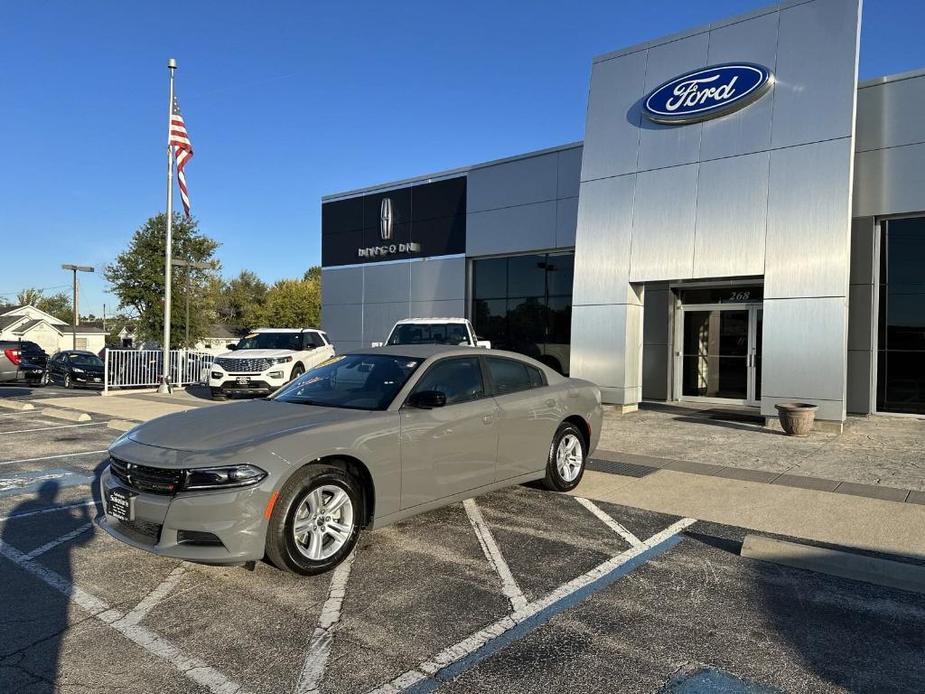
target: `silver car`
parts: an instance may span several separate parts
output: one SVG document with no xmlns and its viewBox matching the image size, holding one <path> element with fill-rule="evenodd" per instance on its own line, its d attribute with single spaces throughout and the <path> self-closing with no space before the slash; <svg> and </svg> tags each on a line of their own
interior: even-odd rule
<svg viewBox="0 0 925 694">
<path fill-rule="evenodd" d="M 115 538 L 156 554 L 197 562 L 227 564 L 255 561 L 266 557 L 279 568 L 307 575 L 330 570 L 351 553 L 362 528 L 376 529 L 422 512 L 510 485 L 541 479 L 549 490 L 568 491 L 577 486 L 600 435 L 602 412 L 600 390 L 591 383 L 564 377 L 530 358 L 509 352 L 425 345 L 376 348 L 333 357 L 267 399 L 196 409 L 152 420 L 124 434 L 109 447 L 110 461 L 100 480 L 106 513 L 98 522 Z"/>
</svg>

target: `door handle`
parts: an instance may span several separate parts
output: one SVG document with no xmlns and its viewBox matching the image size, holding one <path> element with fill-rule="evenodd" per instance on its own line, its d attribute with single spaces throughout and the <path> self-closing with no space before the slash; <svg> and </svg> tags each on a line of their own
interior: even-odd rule
<svg viewBox="0 0 925 694">
<path fill-rule="evenodd" d="M 494 415 L 484 415 L 482 418 L 483 423 L 487 425 L 492 423 L 494 419 Z"/>
</svg>

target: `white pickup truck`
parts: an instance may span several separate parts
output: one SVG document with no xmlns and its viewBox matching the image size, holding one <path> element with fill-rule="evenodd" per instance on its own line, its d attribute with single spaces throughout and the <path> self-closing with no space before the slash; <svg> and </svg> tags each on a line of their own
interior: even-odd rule
<svg viewBox="0 0 925 694">
<path fill-rule="evenodd" d="M 410 318 L 396 322 L 385 342 L 372 342 L 372 347 L 399 345 L 424 344 L 460 345 L 484 348 L 492 348 L 489 341 L 479 340 L 469 320 L 462 318 Z"/>
</svg>

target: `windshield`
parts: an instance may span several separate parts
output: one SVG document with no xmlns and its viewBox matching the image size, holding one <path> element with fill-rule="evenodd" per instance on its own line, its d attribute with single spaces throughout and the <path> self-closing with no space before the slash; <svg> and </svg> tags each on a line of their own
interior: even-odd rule
<svg viewBox="0 0 925 694">
<path fill-rule="evenodd" d="M 237 347 L 238 350 L 258 349 L 279 349 L 297 351 L 301 350 L 301 334 L 297 333 L 255 333 L 246 336 L 239 341 Z"/>
<path fill-rule="evenodd" d="M 397 325 L 393 330 L 387 345 L 433 344 L 452 345 L 470 344 L 467 330 L 465 324 L 459 323 L 451 324 L 405 324 Z"/>
<path fill-rule="evenodd" d="M 97 356 L 90 354 L 71 354 L 67 357 L 70 363 L 79 366 L 96 366 L 103 367 L 103 362 Z"/>
<path fill-rule="evenodd" d="M 419 365 L 421 360 L 404 357 L 379 355 L 344 355 L 335 357 L 310 370 L 272 398 L 284 402 L 343 408 L 369 410 L 385 410 Z"/>
</svg>

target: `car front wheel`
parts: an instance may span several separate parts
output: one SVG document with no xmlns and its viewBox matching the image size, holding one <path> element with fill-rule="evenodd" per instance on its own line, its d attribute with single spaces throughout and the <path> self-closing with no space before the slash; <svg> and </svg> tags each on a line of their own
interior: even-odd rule
<svg viewBox="0 0 925 694">
<path fill-rule="evenodd" d="M 304 366 L 300 363 L 297 363 L 293 368 L 291 375 L 290 381 L 295 381 L 299 377 L 305 372 Z"/>
<path fill-rule="evenodd" d="M 73 387 L 70 374 L 65 374 L 63 384 L 64 388 L 69 389 Z"/>
<path fill-rule="evenodd" d="M 583 435 L 574 424 L 566 422 L 559 426 L 550 447 L 544 484 L 550 490 L 563 492 L 573 490 L 579 483 L 583 475 L 586 461 L 586 448 Z"/>
<path fill-rule="evenodd" d="M 327 465 L 310 465 L 296 473 L 280 492 L 268 525 L 266 548 L 267 557 L 279 568 L 303 575 L 314 575 L 333 569 L 349 555 L 358 540 L 361 522 L 363 493 L 356 480 L 343 469 Z"/>
</svg>

